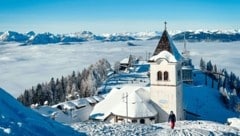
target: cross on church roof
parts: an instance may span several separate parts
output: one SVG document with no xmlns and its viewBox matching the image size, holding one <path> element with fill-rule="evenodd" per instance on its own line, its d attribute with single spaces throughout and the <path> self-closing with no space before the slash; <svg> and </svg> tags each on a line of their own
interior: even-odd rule
<svg viewBox="0 0 240 136">
<path fill-rule="evenodd" d="M 167 26 L 167 22 L 166 21 L 164 22 L 165 26 L 165 31 L 167 29 L 166 24 Z"/>
</svg>

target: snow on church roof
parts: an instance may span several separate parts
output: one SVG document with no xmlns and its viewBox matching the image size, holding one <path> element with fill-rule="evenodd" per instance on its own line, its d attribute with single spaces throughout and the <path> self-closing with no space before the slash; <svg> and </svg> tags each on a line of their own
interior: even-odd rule
<svg viewBox="0 0 240 136">
<path fill-rule="evenodd" d="M 110 93 L 106 96 L 106 98 L 95 106 L 90 116 L 94 119 L 105 120 L 108 116 L 112 114 L 120 116 L 126 116 L 126 99 L 123 98 L 124 95 L 128 94 L 128 117 L 135 118 L 148 117 L 152 117 L 156 116 L 157 112 L 155 108 L 151 105 L 151 103 L 149 95 L 149 90 L 147 90 L 147 88 L 135 86 L 125 86 L 120 89 L 115 89 L 117 88 L 112 89 Z"/>
<path fill-rule="evenodd" d="M 159 59 L 165 59 L 169 62 L 177 62 L 176 58 L 170 53 L 167 51 L 165 50 L 156 55 L 151 57 L 149 60 L 152 61 L 157 61 Z"/>
</svg>

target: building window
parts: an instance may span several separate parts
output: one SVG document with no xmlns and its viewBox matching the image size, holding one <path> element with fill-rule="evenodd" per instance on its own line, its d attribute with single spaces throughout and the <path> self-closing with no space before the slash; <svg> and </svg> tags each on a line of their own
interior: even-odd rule
<svg viewBox="0 0 240 136">
<path fill-rule="evenodd" d="M 137 123 L 137 121 L 138 120 L 134 119 L 133 118 L 132 123 Z"/>
<path fill-rule="evenodd" d="M 155 119 L 156 118 L 152 117 L 151 116 L 150 121 L 154 121 Z"/>
<path fill-rule="evenodd" d="M 157 73 L 157 80 L 162 80 L 162 73 L 163 72 L 159 71 Z"/>
<path fill-rule="evenodd" d="M 144 119 L 140 119 L 140 124 L 145 124 L 145 120 Z"/>
<path fill-rule="evenodd" d="M 170 80 L 168 78 L 168 76 L 169 76 L 167 71 L 165 71 L 164 74 L 164 81 Z"/>
</svg>

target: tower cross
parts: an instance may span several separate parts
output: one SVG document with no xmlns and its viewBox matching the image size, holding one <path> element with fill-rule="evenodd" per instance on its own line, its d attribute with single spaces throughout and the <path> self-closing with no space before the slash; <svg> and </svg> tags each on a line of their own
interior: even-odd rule
<svg viewBox="0 0 240 136">
<path fill-rule="evenodd" d="M 165 31 L 167 29 L 167 25 L 166 27 L 167 23 L 166 20 L 164 23 L 165 27 Z"/>
</svg>

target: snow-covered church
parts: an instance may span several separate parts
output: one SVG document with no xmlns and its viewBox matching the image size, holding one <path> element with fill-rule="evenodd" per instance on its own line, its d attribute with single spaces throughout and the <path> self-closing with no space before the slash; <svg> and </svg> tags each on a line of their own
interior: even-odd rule
<svg viewBox="0 0 240 136">
<path fill-rule="evenodd" d="M 166 22 L 165 23 L 165 28 L 163 32 L 160 40 L 152 56 L 148 61 L 150 68 L 149 72 L 150 74 L 150 81 L 149 86 L 134 85 L 126 85 L 121 88 L 116 88 L 112 89 L 110 93 L 106 97 L 103 101 L 99 102 L 94 108 L 90 116 L 92 119 L 105 121 L 110 122 L 121 122 L 125 121 L 135 123 L 144 123 L 148 124 L 162 122 L 167 122 L 170 111 L 172 111 L 175 113 L 177 120 L 181 120 L 185 119 L 183 108 L 183 100 L 182 98 L 183 94 L 182 86 L 183 82 L 191 83 L 192 79 L 192 73 L 193 67 L 191 63 L 191 58 L 183 56 L 179 53 L 167 31 Z M 187 52 L 185 49 L 185 55 Z"/>
</svg>

